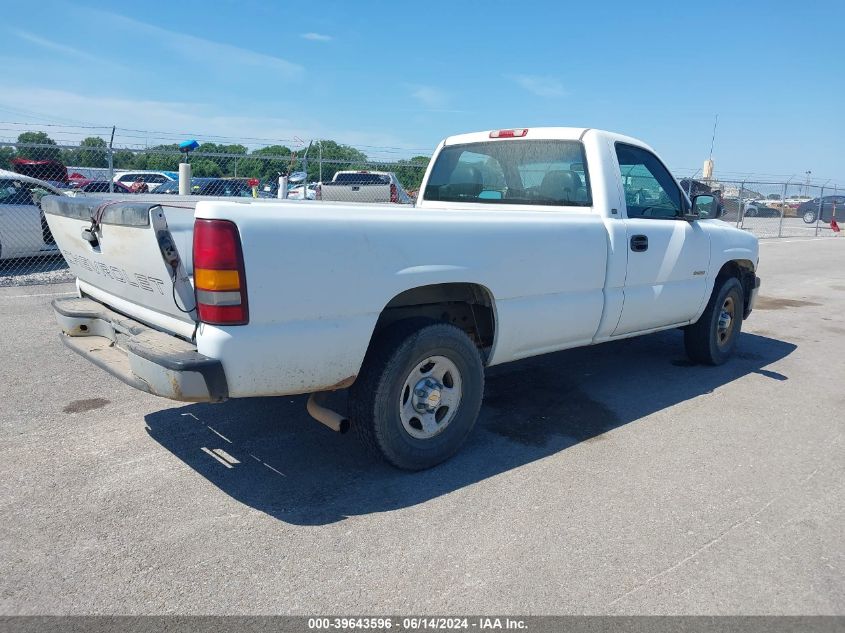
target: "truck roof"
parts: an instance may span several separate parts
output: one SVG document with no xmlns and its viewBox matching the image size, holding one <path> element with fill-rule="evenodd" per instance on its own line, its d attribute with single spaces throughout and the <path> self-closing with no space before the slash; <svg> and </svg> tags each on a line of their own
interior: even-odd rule
<svg viewBox="0 0 845 633">
<path fill-rule="evenodd" d="M 505 128 L 503 129 L 522 130 L 527 130 L 525 136 L 520 138 L 558 139 L 561 140 L 578 140 L 584 132 L 590 129 L 581 127 L 534 127 L 532 128 Z M 447 137 L 444 142 L 445 145 L 451 145 L 484 142 L 491 140 L 491 134 L 500 130 L 487 130 L 485 131 L 466 133 Z"/>
<path fill-rule="evenodd" d="M 511 140 L 512 138 L 523 139 L 570 140 L 578 141 L 588 132 L 595 133 L 610 140 L 637 145 L 654 152 L 650 146 L 636 138 L 613 132 L 594 128 L 574 127 L 529 127 L 527 128 L 503 128 L 449 136 L 442 142 L 441 147 L 445 146 L 485 142 L 498 139 L 490 134 L 505 131 L 515 131 L 520 134 L 514 137 L 510 136 L 499 136 L 503 140 Z"/>
</svg>

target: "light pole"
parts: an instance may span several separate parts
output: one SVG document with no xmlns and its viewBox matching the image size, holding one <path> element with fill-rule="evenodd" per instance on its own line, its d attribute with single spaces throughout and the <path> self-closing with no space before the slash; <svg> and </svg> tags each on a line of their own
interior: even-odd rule
<svg viewBox="0 0 845 633">
<path fill-rule="evenodd" d="M 804 195 L 809 195 L 810 177 L 812 172 L 809 170 L 805 172 L 806 176 L 805 188 Z"/>
</svg>

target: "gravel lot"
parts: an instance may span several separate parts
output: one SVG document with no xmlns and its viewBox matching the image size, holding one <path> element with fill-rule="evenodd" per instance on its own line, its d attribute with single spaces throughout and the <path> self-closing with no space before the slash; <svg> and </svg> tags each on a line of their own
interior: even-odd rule
<svg viewBox="0 0 845 633">
<path fill-rule="evenodd" d="M 431 471 L 409 475 L 370 460 L 351 435 L 337 435 L 306 417 L 303 397 L 186 406 L 136 392 L 64 349 L 48 304 L 56 293 L 72 290 L 72 284 L 0 288 L 0 310 L 5 328 L 0 347 L 5 369 L 0 390 L 0 500 L 4 509 L 0 532 L 0 614 L 223 613 L 406 613 L 845 614 L 845 463 L 842 438 L 845 403 L 845 239 L 766 241 L 762 246 L 763 299 L 746 325 L 737 358 L 721 368 L 692 366 L 685 360 L 679 331 L 532 359 L 490 370 L 482 417 L 467 446 L 455 459 Z M 220 448 L 237 461 L 233 466 L 208 454 Z"/>
</svg>

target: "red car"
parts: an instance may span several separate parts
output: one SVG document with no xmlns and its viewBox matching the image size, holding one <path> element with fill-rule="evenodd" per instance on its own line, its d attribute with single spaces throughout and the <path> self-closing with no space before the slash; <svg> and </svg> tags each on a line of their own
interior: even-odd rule
<svg viewBox="0 0 845 633">
<path fill-rule="evenodd" d="M 79 180 L 75 188 L 81 191 L 92 193 L 109 193 L 109 184 L 113 184 L 113 191 L 116 193 L 126 194 L 133 193 L 128 187 L 119 182 L 113 182 L 87 179 L 85 180 Z"/>
</svg>

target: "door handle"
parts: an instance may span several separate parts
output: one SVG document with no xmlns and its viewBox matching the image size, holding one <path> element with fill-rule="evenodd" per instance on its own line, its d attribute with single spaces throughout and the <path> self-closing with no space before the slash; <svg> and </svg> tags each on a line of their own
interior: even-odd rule
<svg viewBox="0 0 845 633">
<path fill-rule="evenodd" d="M 648 237 L 644 235 L 633 235 L 630 240 L 630 247 L 633 252 L 643 252 L 648 250 Z"/>
</svg>

